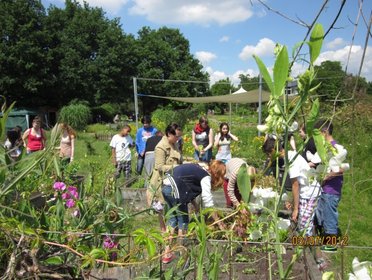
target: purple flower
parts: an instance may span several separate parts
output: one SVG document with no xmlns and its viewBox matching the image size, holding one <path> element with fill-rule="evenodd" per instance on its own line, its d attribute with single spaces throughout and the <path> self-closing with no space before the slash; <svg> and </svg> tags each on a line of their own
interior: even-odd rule
<svg viewBox="0 0 372 280">
<path fill-rule="evenodd" d="M 71 196 L 69 192 L 66 192 L 62 194 L 62 199 L 66 200 L 71 198 Z"/>
<path fill-rule="evenodd" d="M 67 208 L 71 208 L 75 206 L 75 201 L 72 199 L 67 199 L 65 204 Z"/>
<path fill-rule="evenodd" d="M 104 239 L 103 246 L 105 249 L 111 249 L 116 248 L 118 244 L 113 241 L 110 237 L 106 236 Z"/>
<path fill-rule="evenodd" d="M 67 189 L 68 192 L 76 199 L 78 199 L 79 193 L 78 195 L 77 188 L 73 186 L 69 186 Z"/>
<path fill-rule="evenodd" d="M 54 190 L 57 191 L 62 191 L 66 189 L 66 185 L 62 182 L 55 182 L 53 186 Z"/>
</svg>

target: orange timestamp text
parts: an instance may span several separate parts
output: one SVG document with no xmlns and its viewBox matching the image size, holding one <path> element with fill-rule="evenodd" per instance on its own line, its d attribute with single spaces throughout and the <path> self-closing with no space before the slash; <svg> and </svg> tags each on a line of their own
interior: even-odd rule
<svg viewBox="0 0 372 280">
<path fill-rule="evenodd" d="M 292 245 L 297 246 L 319 246 L 323 245 L 330 246 L 337 246 L 335 245 L 347 246 L 349 241 L 349 237 L 347 235 L 343 236 L 293 236 L 291 240 L 292 241 Z"/>
</svg>

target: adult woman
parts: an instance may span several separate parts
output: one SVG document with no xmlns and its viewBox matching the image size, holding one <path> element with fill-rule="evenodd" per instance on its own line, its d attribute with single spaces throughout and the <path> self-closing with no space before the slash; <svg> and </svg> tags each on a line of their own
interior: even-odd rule
<svg viewBox="0 0 372 280">
<path fill-rule="evenodd" d="M 201 195 L 202 202 L 204 207 L 214 207 L 213 197 L 211 192 L 219 188 L 223 183 L 223 177 L 225 173 L 225 165 L 220 161 L 212 161 L 207 169 L 197 164 L 184 164 L 176 167 L 166 174 L 166 177 L 163 181 L 162 194 L 170 209 L 178 207 L 170 216 L 168 223 L 173 234 L 178 227 L 178 235 L 181 236 L 187 232 L 188 225 L 189 221 L 187 205 L 195 199 L 199 195 Z M 163 263 L 168 263 L 173 259 L 173 255 L 169 252 L 170 250 L 167 245 L 162 259 Z M 217 213 L 213 211 L 212 217 L 216 222 L 219 219 Z M 223 222 L 217 223 L 222 231 L 225 227 Z"/>
<path fill-rule="evenodd" d="M 149 206 L 154 202 L 158 202 L 162 203 L 163 199 L 161 193 L 161 187 L 164 174 L 180 163 L 181 158 L 181 154 L 177 148 L 176 143 L 178 139 L 178 135 L 180 128 L 178 124 L 173 123 L 173 124 L 168 125 L 165 131 L 165 134 L 155 148 L 154 153 L 155 162 L 150 180 L 150 185 L 147 191 L 147 199 Z"/>
<path fill-rule="evenodd" d="M 241 168 L 246 168 L 248 175 L 252 175 L 256 173 L 255 168 L 250 166 L 243 160 L 239 158 L 233 158 L 227 162 L 226 167 L 226 172 L 225 176 L 226 180 L 224 184 L 224 189 L 227 207 L 235 207 L 239 206 L 242 198 L 239 189 L 237 181 L 238 174 Z"/>
<path fill-rule="evenodd" d="M 231 159 L 231 152 L 230 148 L 231 142 L 232 140 L 237 141 L 238 141 L 238 139 L 235 135 L 231 134 L 228 123 L 224 122 L 223 121 L 220 125 L 220 129 L 218 134 L 215 137 L 214 145 L 218 150 L 218 151 L 216 155 L 216 160 L 220 160 L 224 162 L 225 163 Z"/>
<path fill-rule="evenodd" d="M 44 149 L 46 144 L 46 137 L 45 133 L 41 127 L 41 120 L 39 116 L 37 116 L 33 119 L 32 126 L 32 127 L 26 130 L 22 137 L 24 144 L 25 145 L 27 154 L 29 154 Z"/>
<path fill-rule="evenodd" d="M 202 116 L 199 120 L 199 123 L 195 125 L 195 126 L 192 132 L 192 142 L 195 149 L 194 156 L 195 159 L 209 163 L 212 158 L 213 135 L 213 131 L 208 125 L 208 121 L 206 117 Z"/>
<path fill-rule="evenodd" d="M 72 162 L 74 158 L 75 142 L 76 134 L 72 127 L 70 126 L 66 123 L 62 123 L 61 125 L 60 123 L 61 131 L 60 152 L 60 156 L 64 161 L 68 162 Z"/>
</svg>

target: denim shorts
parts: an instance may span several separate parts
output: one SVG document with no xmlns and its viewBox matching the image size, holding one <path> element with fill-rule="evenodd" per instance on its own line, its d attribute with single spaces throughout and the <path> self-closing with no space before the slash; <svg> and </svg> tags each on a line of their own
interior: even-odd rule
<svg viewBox="0 0 372 280">
<path fill-rule="evenodd" d="M 162 193 L 165 201 L 167 202 L 169 209 L 171 209 L 176 206 L 178 205 L 178 206 L 174 211 L 170 212 L 168 211 L 166 215 L 168 218 L 168 222 L 167 220 L 168 225 L 172 227 L 173 228 L 177 228 L 184 231 L 187 231 L 189 221 L 188 210 L 187 204 L 180 204 L 178 200 L 179 199 L 174 198 L 173 191 L 172 187 L 169 185 L 163 185 L 162 189 Z"/>
<path fill-rule="evenodd" d="M 323 228 L 326 235 L 338 235 L 338 213 L 337 208 L 341 197 L 338 195 L 322 193 L 318 201 L 318 204 L 316 208 L 316 215 L 317 223 Z"/>
</svg>

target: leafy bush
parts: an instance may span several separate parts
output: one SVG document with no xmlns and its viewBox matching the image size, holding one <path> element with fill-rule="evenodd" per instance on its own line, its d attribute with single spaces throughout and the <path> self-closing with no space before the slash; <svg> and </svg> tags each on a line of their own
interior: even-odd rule
<svg viewBox="0 0 372 280">
<path fill-rule="evenodd" d="M 184 127 L 186 123 L 187 124 L 189 120 L 194 119 L 198 112 L 192 109 L 182 109 L 175 111 L 174 109 L 170 108 L 169 109 L 165 108 L 161 108 L 156 110 L 155 110 L 152 115 L 152 121 L 154 126 L 159 130 L 164 131 L 167 125 L 173 122 L 176 123 L 182 127 Z"/>
<path fill-rule="evenodd" d="M 79 130 L 83 130 L 87 125 L 90 122 L 92 114 L 91 115 L 91 110 L 87 105 L 81 104 L 77 103 L 79 104 L 71 104 L 62 108 L 59 114 L 59 122 L 63 122 L 67 123 L 75 129 Z"/>
</svg>

